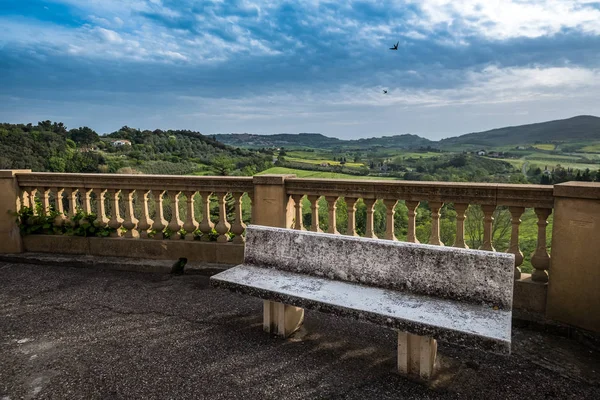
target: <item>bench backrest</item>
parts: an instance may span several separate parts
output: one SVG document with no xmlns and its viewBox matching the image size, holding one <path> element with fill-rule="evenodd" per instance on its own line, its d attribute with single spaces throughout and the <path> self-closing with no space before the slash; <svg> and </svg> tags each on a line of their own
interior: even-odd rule
<svg viewBox="0 0 600 400">
<path fill-rule="evenodd" d="M 514 255 L 502 253 L 374 239 L 251 225 L 246 229 L 245 264 L 267 267 L 283 270 L 390 289 L 470 302 L 487 303 L 506 309 L 512 308 L 514 265 Z"/>
</svg>

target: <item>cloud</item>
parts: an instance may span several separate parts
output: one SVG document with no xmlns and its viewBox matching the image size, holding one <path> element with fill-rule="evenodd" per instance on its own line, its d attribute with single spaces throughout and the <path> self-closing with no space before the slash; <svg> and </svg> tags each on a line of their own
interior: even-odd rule
<svg viewBox="0 0 600 400">
<path fill-rule="evenodd" d="M 532 38 L 549 35 L 554 35 L 568 29 L 576 29 L 587 34 L 600 35 L 600 10 L 596 1 L 584 0 L 577 1 L 569 0 L 542 0 L 532 1 L 510 0 L 505 1 L 473 0 L 454 1 L 450 0 L 419 0 L 417 3 L 421 11 L 420 16 L 412 19 L 411 23 L 432 32 L 438 29 L 446 29 L 458 36 L 475 34 L 484 36 L 491 39 L 499 40 L 517 37 L 527 37 Z"/>
<path fill-rule="evenodd" d="M 96 122 L 107 130 L 129 117 L 153 114 L 152 123 L 188 124 L 189 128 L 218 131 L 256 129 L 264 131 L 329 128 L 334 132 L 364 132 L 367 121 L 382 132 L 388 130 L 380 120 L 395 126 L 393 113 L 412 112 L 407 118 L 416 124 L 436 112 L 448 121 L 457 118 L 446 110 L 476 110 L 482 115 L 525 115 L 536 118 L 535 108 L 556 110 L 556 105 L 567 101 L 572 114 L 581 112 L 580 101 L 598 107 L 600 100 L 592 98 L 598 88 L 600 61 L 600 6 L 592 1 L 544 0 L 466 1 L 432 0 L 380 1 L 360 0 L 344 2 L 329 0 L 285 1 L 261 0 L 205 1 L 177 0 L 30 0 L 27 6 L 21 1 L 0 2 L 0 95 L 10 98 L 1 116 L 26 115 L 26 102 L 14 98 L 35 97 L 37 111 L 46 109 L 49 114 L 80 120 L 90 118 L 82 123 L 92 125 Z M 429 121 L 423 125 L 435 133 L 440 131 Z M 400 41 L 399 51 L 387 50 L 395 41 Z M 528 115 L 512 108 L 528 106 Z M 107 114 L 87 112 L 88 105 Z M 381 94 L 383 87 L 389 90 L 387 97 Z M 120 117 L 111 119 L 109 111 Z M 441 120 L 439 127 L 449 126 Z"/>
</svg>

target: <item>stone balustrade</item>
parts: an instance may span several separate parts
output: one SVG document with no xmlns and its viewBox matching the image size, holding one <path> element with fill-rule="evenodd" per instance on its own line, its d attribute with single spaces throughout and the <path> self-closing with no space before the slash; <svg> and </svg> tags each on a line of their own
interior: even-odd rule
<svg viewBox="0 0 600 400">
<path fill-rule="evenodd" d="M 336 224 L 336 208 L 340 199 L 346 203 L 348 227 L 345 234 L 357 236 L 356 215 L 356 204 L 361 199 L 366 207 L 366 226 L 364 230 L 366 237 L 376 237 L 374 226 L 374 207 L 377 201 L 381 201 L 386 207 L 385 232 L 381 239 L 398 240 L 395 231 L 394 214 L 399 201 L 403 201 L 407 209 L 408 221 L 406 240 L 410 242 L 418 242 L 416 231 L 417 208 L 426 202 L 431 213 L 431 232 L 428 243 L 443 246 L 440 236 L 440 220 L 442 206 L 451 204 L 456 212 L 456 231 L 454 243 L 448 244 L 455 247 L 468 248 L 465 238 L 465 222 L 467 210 L 470 205 L 479 205 L 483 213 L 483 239 L 479 250 L 494 251 L 493 234 L 494 213 L 498 207 L 505 207 L 510 211 L 512 227 L 509 246 L 507 251 L 515 255 L 515 279 L 521 278 L 520 267 L 524 259 L 519 243 L 520 218 L 527 208 L 533 208 L 538 219 L 537 246 L 530 260 L 534 269 L 532 280 L 536 282 L 547 282 L 550 257 L 547 247 L 546 232 L 547 220 L 552 211 L 554 199 L 552 186 L 538 185 L 521 185 L 470 183 L 414 182 L 400 181 L 366 181 L 306 179 L 288 178 L 286 182 L 286 190 L 294 202 L 294 229 L 304 229 L 302 220 L 303 210 L 302 199 L 306 198 L 310 202 L 311 214 L 310 231 L 321 231 L 319 224 L 319 212 L 328 212 L 328 233 L 339 233 Z M 328 210 L 320 210 L 319 199 L 325 199 Z"/>
<path fill-rule="evenodd" d="M 473 183 L 300 179 L 292 175 L 263 175 L 251 177 L 210 177 L 38 173 L 0 170 L 0 210 L 13 211 L 36 204 L 35 212 L 52 213 L 54 225 L 63 231 L 89 224 L 110 232 L 112 237 L 78 237 L 70 235 L 37 235 L 21 236 L 15 218 L 7 212 L 0 212 L 0 253 L 41 252 L 153 258 L 172 260 L 181 257 L 209 263 L 236 264 L 243 260 L 245 223 L 329 232 L 333 234 L 360 235 L 390 240 L 402 240 L 465 248 L 470 245 L 486 251 L 506 251 L 515 254 L 514 308 L 547 316 L 555 320 L 600 332 L 600 256 L 597 245 L 600 241 L 600 184 L 574 182 L 552 186 Z M 531 263 L 532 274 L 522 274 L 520 268 L 526 261 Z M 473 220 L 480 229 L 477 241 L 473 241 Z M 496 232 L 498 225 L 502 225 L 502 242 Z M 553 221 L 552 232 L 547 232 L 550 217 Z"/>
<path fill-rule="evenodd" d="M 54 225 L 74 224 L 73 218 L 79 209 L 86 214 L 79 223 L 88 222 L 99 228 L 110 227 L 112 237 L 126 239 L 149 238 L 161 240 L 168 236 L 172 240 L 194 240 L 196 236 L 207 242 L 212 234 L 217 234 L 217 242 L 224 243 L 229 241 L 232 234 L 234 243 L 243 243 L 245 227 L 242 214 L 242 198 L 246 193 L 251 199 L 253 194 L 252 177 L 201 177 L 83 174 L 26 173 L 18 175 L 19 195 L 19 207 L 29 207 L 38 200 L 41 204 L 41 211 L 47 215 L 52 208 L 58 212 Z M 211 203 L 218 205 L 216 215 L 211 215 Z M 95 215 L 94 221 L 84 221 L 89 214 Z M 228 206 L 231 210 L 228 218 Z"/>
</svg>

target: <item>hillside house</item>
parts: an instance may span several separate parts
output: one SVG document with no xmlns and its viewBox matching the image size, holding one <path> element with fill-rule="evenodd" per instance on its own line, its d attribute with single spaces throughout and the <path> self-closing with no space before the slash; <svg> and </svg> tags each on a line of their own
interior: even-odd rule
<svg viewBox="0 0 600 400">
<path fill-rule="evenodd" d="M 482 150 L 477 151 L 477 153 L 476 154 L 480 156 L 484 156 L 488 153 L 486 151 L 482 149 Z"/>
<path fill-rule="evenodd" d="M 127 146 L 131 146 L 131 142 L 128 140 L 116 140 L 112 142 L 112 145 L 116 147 Z"/>
</svg>

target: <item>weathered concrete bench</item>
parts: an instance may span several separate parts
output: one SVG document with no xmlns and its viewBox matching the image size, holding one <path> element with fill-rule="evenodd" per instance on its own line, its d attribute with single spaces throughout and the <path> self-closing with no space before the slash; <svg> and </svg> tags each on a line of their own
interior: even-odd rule
<svg viewBox="0 0 600 400">
<path fill-rule="evenodd" d="M 513 254 L 507 254 L 310 232 L 250 225 L 247 230 L 244 264 L 213 276 L 210 282 L 215 286 L 258 297 L 264 300 L 263 326 L 266 331 L 286 337 L 298 329 L 304 318 L 304 308 L 357 318 L 398 330 L 398 368 L 401 373 L 429 378 L 433 372 L 438 340 L 500 353 L 510 353 L 514 258 Z"/>
</svg>

